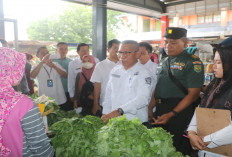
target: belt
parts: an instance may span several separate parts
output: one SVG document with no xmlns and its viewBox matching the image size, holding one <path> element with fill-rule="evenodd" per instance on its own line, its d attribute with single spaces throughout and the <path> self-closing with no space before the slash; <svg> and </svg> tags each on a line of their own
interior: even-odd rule
<svg viewBox="0 0 232 157">
<path fill-rule="evenodd" d="M 168 103 L 173 103 L 181 101 L 183 98 L 155 98 L 157 104 Z"/>
</svg>

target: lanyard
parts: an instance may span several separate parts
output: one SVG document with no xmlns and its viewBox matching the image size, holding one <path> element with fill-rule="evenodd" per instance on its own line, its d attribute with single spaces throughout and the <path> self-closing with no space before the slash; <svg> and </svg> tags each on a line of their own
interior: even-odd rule
<svg viewBox="0 0 232 157">
<path fill-rule="evenodd" d="M 48 71 L 43 65 L 43 67 L 48 75 L 50 80 L 50 76 L 52 69 L 51 67 L 50 69 L 50 73 L 48 73 Z"/>
</svg>

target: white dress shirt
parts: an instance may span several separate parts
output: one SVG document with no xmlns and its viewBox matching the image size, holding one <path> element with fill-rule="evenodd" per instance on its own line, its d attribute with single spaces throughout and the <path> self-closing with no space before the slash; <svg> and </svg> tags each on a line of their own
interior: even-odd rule
<svg viewBox="0 0 232 157">
<path fill-rule="evenodd" d="M 222 129 L 204 137 L 203 141 L 206 142 L 210 142 L 207 146 L 207 148 L 213 148 L 224 145 L 231 144 L 232 144 L 232 124 Z M 193 131 L 197 133 L 197 127 L 196 112 L 195 112 L 190 123 L 188 128 L 187 131 Z M 225 156 L 209 152 L 205 151 L 199 151 L 199 154 L 198 154 L 200 157 L 206 154 L 206 157 L 225 157 Z"/>
<path fill-rule="evenodd" d="M 110 73 L 113 68 L 118 64 L 119 64 L 119 62 L 115 63 L 116 62 L 110 61 L 107 57 L 106 59 L 98 63 L 95 68 L 91 77 L 90 81 L 94 83 L 97 82 L 97 83 L 101 83 L 101 86 L 100 97 L 99 103 L 102 107 L 102 104 L 104 101 L 106 87 L 108 82 Z"/>
<path fill-rule="evenodd" d="M 75 83 L 77 74 L 82 71 L 82 62 L 80 58 L 78 58 L 74 60 L 69 63 L 69 67 L 68 70 L 69 68 L 68 77 L 68 91 L 71 98 L 74 97 L 75 87 Z M 99 59 L 95 58 L 95 62 L 98 63 L 99 61 Z"/>
<path fill-rule="evenodd" d="M 47 96 L 51 97 L 55 100 L 58 105 L 62 104 L 66 102 L 66 97 L 62 83 L 60 77 L 59 73 L 53 68 L 52 69 L 48 66 L 45 64 L 44 63 L 40 70 L 38 74 L 35 78 L 38 82 L 38 96 L 40 96 L 44 94 Z M 47 85 L 47 81 L 52 79 L 53 85 L 52 87 L 48 87 Z M 63 69 L 59 63 L 53 62 L 57 67 L 64 71 L 66 71 L 67 70 Z M 34 66 L 33 66 L 31 70 L 32 72 L 38 65 L 38 64 Z M 49 76 L 50 74 L 50 78 Z"/>
<path fill-rule="evenodd" d="M 112 69 L 106 91 L 106 94 L 105 99 L 103 103 L 103 114 L 107 114 L 110 112 L 119 108 L 122 108 L 126 117 L 130 120 L 134 118 L 139 118 L 141 122 L 145 122 L 148 121 L 148 105 L 151 97 L 153 80 L 151 75 L 149 71 L 142 65 L 140 63 L 136 63 L 134 66 L 127 70 L 126 71 L 122 65 L 118 65 Z"/>
</svg>

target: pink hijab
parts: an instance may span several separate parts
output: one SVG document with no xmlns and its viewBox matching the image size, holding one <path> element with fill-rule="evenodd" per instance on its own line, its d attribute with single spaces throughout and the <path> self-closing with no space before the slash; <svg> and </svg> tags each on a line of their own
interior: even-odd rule
<svg viewBox="0 0 232 157">
<path fill-rule="evenodd" d="M 94 57 L 89 55 L 86 55 L 82 57 L 82 64 L 85 57 L 87 57 L 91 60 L 89 61 L 95 65 L 90 69 L 87 69 L 82 66 L 82 73 L 84 73 L 84 74 L 89 81 L 91 77 L 95 67 L 96 63 Z M 81 92 L 82 87 L 86 81 L 85 82 L 85 78 L 81 75 L 81 77 L 79 83 L 79 91 Z"/>
<path fill-rule="evenodd" d="M 4 47 L 0 47 L 0 156 L 3 157 L 8 156 L 10 152 L 10 150 L 3 145 L 2 142 L 2 137 L 1 133 L 4 125 L 9 115 L 17 103 L 23 96 L 23 95 L 15 91 L 12 87 L 14 85 L 19 82 L 22 78 L 25 66 L 26 61 L 26 57 L 25 54 L 20 53 L 8 48 Z"/>
</svg>

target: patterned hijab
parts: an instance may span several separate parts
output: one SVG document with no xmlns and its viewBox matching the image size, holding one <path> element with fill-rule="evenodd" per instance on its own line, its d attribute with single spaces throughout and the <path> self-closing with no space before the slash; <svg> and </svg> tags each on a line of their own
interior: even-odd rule
<svg viewBox="0 0 232 157">
<path fill-rule="evenodd" d="M 226 99 L 224 103 L 220 103 L 221 107 L 220 105 L 219 107 L 217 103 L 219 99 L 229 88 L 231 91 L 232 85 L 232 46 L 226 47 L 224 47 L 220 45 L 218 45 L 214 50 L 214 56 L 216 51 L 219 53 L 222 63 L 223 69 L 223 78 L 221 79 L 215 77 L 208 86 L 203 99 L 202 100 L 200 107 L 215 108 L 222 109 L 226 102 Z M 207 102 L 211 94 L 213 94 L 213 96 L 210 102 L 208 104 Z M 213 92 L 215 93 L 212 93 Z"/>
<path fill-rule="evenodd" d="M 96 63 L 94 57 L 89 55 L 86 55 L 82 57 L 82 63 L 83 65 L 83 61 L 85 57 L 88 57 L 91 63 L 93 63 L 93 67 L 91 69 L 87 69 L 82 66 L 82 73 L 84 73 L 84 74 L 89 81 L 91 77 L 95 67 Z M 84 77 L 81 75 L 83 77 L 80 78 L 79 85 L 79 91 L 81 91 L 82 87 L 85 83 L 86 82 Z"/>
<path fill-rule="evenodd" d="M 15 91 L 12 86 L 18 83 L 22 78 L 25 66 L 26 61 L 26 57 L 25 54 L 20 53 L 8 48 L 2 47 L 0 47 L 0 157 L 4 157 L 9 155 L 10 151 L 9 149 L 3 146 L 2 142 L 2 137 L 1 133 L 4 125 L 6 121 L 12 110 L 17 103 L 23 96 L 23 95 Z"/>
</svg>

